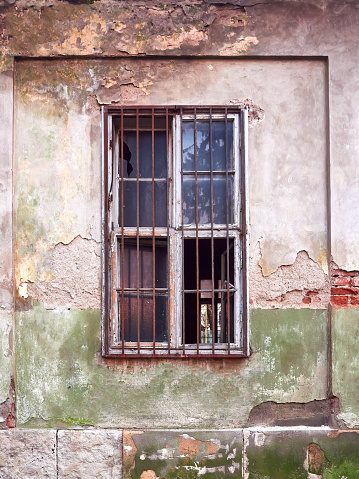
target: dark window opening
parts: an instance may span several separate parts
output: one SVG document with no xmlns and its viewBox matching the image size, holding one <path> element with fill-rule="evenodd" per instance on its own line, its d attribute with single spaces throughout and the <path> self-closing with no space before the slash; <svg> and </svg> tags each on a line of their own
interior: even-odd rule
<svg viewBox="0 0 359 479">
<path fill-rule="evenodd" d="M 184 239 L 184 299 L 185 309 L 184 313 L 185 321 L 185 344 L 197 344 L 197 335 L 199 330 L 199 343 L 205 344 L 220 343 L 228 343 L 228 335 L 232 344 L 234 340 L 234 320 L 233 297 L 235 292 L 234 283 L 234 242 L 233 237 L 228 240 L 224 238 L 206 239 L 202 238 L 198 240 L 198 276 L 197 274 L 196 259 L 197 239 Z M 211 259 L 213 257 L 213 269 Z M 229 268 L 227 273 L 227 265 Z"/>
</svg>

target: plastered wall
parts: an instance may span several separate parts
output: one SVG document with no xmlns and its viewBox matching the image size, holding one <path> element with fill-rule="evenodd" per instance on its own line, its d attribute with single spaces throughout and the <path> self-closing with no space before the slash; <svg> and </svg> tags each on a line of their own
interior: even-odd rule
<svg viewBox="0 0 359 479">
<path fill-rule="evenodd" d="M 359 405 L 354 398 L 356 362 L 346 369 L 344 356 L 352 338 L 349 325 L 357 313 L 353 299 L 358 293 L 354 279 L 333 292 L 332 266 L 339 277 L 357 278 L 358 262 L 357 151 L 358 147 L 355 42 L 359 13 L 355 2 L 309 2 L 289 1 L 254 4 L 247 2 L 177 2 L 169 3 L 100 1 L 95 3 L 45 2 L 32 4 L 22 1 L 1 4 L 1 38 L 0 74 L 1 128 L 2 201 L 1 322 L 0 391 L 8 419 L 13 398 L 11 376 L 15 381 L 17 424 L 21 426 L 90 425 L 125 427 L 241 427 L 248 424 L 252 409 L 265 402 L 310 404 L 337 398 L 338 409 L 330 411 L 322 422 L 334 421 L 342 427 L 355 427 L 359 421 Z M 100 105 L 112 103 L 128 105 L 164 104 L 246 104 L 250 105 L 249 156 L 250 262 L 249 274 L 251 342 L 252 354 L 248 359 L 231 361 L 133 362 L 100 358 L 101 288 L 101 138 Z M 334 315 L 329 306 L 331 293 L 334 306 Z"/>
</svg>

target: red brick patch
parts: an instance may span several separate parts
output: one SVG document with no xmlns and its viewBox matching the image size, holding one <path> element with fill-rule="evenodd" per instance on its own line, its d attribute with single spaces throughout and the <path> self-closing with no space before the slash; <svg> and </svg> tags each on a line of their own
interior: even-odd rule
<svg viewBox="0 0 359 479">
<path fill-rule="evenodd" d="M 359 271 L 347 271 L 339 269 L 333 269 L 331 281 L 332 285 L 331 290 L 331 304 L 335 307 L 346 307 L 350 306 L 355 307 L 359 307 Z"/>
</svg>

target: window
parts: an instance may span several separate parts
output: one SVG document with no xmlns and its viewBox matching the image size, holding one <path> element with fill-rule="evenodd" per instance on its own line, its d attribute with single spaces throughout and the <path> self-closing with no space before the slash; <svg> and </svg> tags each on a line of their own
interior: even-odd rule
<svg viewBox="0 0 359 479">
<path fill-rule="evenodd" d="M 104 107 L 103 206 L 104 245 L 103 252 L 103 353 L 108 356 L 145 357 L 235 357 L 248 355 L 247 321 L 246 242 L 247 235 L 245 146 L 247 111 L 238 107 Z"/>
</svg>

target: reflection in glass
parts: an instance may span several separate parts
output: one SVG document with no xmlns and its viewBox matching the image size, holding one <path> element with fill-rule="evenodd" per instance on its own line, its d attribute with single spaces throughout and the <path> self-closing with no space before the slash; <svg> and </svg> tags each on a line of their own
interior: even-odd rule
<svg viewBox="0 0 359 479">
<path fill-rule="evenodd" d="M 233 169 L 233 121 L 227 121 L 227 130 L 225 120 L 214 120 L 212 123 L 212 151 L 213 171 L 224 171 Z M 210 146 L 210 124 L 209 120 L 198 120 L 196 123 L 196 139 L 197 171 L 211 171 Z M 195 121 L 184 121 L 182 126 L 183 156 L 183 171 L 195 171 L 194 137 L 195 137 Z"/>
<path fill-rule="evenodd" d="M 213 224 L 227 224 L 227 192 L 228 194 L 228 224 L 233 223 L 233 175 L 229 175 L 228 180 L 228 192 L 226 188 L 226 175 L 215 175 L 213 178 Z M 211 223 L 211 177 L 208 175 L 202 175 L 197 178 L 198 200 L 198 224 L 207 224 Z M 194 175 L 185 175 L 183 179 L 183 224 L 196 224 L 196 184 Z"/>
</svg>

